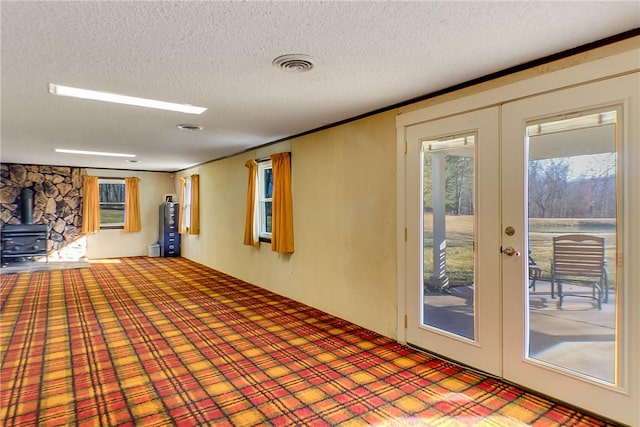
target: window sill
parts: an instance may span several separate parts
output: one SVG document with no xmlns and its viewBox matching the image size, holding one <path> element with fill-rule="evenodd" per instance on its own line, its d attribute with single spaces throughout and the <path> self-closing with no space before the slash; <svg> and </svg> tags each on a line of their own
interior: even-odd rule
<svg viewBox="0 0 640 427">
<path fill-rule="evenodd" d="M 122 225 L 101 225 L 100 228 L 100 230 L 119 229 L 124 229 L 124 226 Z"/>
<path fill-rule="evenodd" d="M 259 237 L 259 242 L 266 243 L 271 243 L 271 237 Z"/>
</svg>

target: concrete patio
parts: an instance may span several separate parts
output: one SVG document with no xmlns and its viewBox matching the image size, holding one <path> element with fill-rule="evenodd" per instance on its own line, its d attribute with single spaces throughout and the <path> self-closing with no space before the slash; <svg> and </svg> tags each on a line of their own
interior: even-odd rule
<svg viewBox="0 0 640 427">
<path fill-rule="evenodd" d="M 538 280 L 535 292 L 530 288 L 529 297 L 530 327 L 529 346 L 529 357 L 591 377 L 611 383 L 615 382 L 615 317 L 616 293 L 610 290 L 608 303 L 602 303 L 602 310 L 598 310 L 596 301 L 586 298 L 565 296 L 563 307 L 559 309 L 557 305 L 557 298 L 551 298 L 550 285 L 548 281 Z M 425 292 L 425 324 L 469 338 L 473 338 L 473 286 L 457 286 L 450 289 L 450 293 L 431 291 Z M 565 293 L 571 292 L 587 296 L 592 294 L 589 287 L 565 286 Z"/>
</svg>

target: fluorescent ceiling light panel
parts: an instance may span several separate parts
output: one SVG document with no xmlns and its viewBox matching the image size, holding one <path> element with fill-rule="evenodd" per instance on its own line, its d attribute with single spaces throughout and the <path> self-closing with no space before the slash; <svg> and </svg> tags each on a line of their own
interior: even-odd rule
<svg viewBox="0 0 640 427">
<path fill-rule="evenodd" d="M 166 110 L 186 113 L 191 114 L 200 114 L 207 110 L 207 108 L 194 106 L 187 104 L 180 104 L 135 97 L 71 87 L 49 83 L 49 93 L 56 95 L 108 102 L 137 106 Z"/>
<path fill-rule="evenodd" d="M 99 156 L 122 157 L 132 158 L 137 156 L 133 154 L 118 153 L 101 152 L 82 150 L 65 149 L 61 149 L 57 148 L 54 152 L 70 154 L 92 155 Z"/>
</svg>

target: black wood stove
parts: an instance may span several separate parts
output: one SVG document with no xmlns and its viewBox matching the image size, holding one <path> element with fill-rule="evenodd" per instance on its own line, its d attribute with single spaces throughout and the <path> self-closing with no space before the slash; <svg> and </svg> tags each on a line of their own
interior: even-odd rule
<svg viewBox="0 0 640 427">
<path fill-rule="evenodd" d="M 30 261 L 37 257 L 46 257 L 48 262 L 47 251 L 47 235 L 48 229 L 46 224 L 4 224 L 1 229 L 2 257 L 2 266 L 6 265 L 10 263 Z"/>
<path fill-rule="evenodd" d="M 27 188 L 22 190 L 20 199 L 22 224 L 3 224 L 0 230 L 1 250 L 0 254 L 2 267 L 11 263 L 33 261 L 37 257 L 44 257 L 48 263 L 47 243 L 48 227 L 46 224 L 33 224 L 33 190 Z"/>
</svg>

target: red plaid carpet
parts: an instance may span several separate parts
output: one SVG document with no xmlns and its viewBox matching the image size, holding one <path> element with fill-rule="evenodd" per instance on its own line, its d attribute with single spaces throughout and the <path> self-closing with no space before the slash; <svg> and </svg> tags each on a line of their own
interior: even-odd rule
<svg viewBox="0 0 640 427">
<path fill-rule="evenodd" d="M 485 426 L 601 426 L 607 423 L 511 386 L 428 355 L 418 353 L 391 340 L 317 310 L 276 295 L 186 259 L 138 257 L 94 265 L 90 268 L 4 275 L 1 280 L 0 395 L 0 421 L 5 425 L 53 425 L 156 426 L 172 425 L 301 426 L 368 425 Z"/>
</svg>

